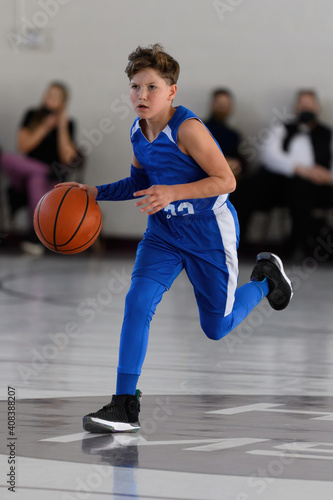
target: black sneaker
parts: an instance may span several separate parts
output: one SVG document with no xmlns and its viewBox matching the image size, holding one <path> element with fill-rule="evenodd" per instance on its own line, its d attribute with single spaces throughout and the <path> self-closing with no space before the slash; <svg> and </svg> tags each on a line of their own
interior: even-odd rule
<svg viewBox="0 0 333 500">
<path fill-rule="evenodd" d="M 91 413 L 83 417 L 83 429 L 92 433 L 125 432 L 136 432 L 140 430 L 139 416 L 141 399 L 142 393 L 137 389 L 135 395 L 113 395 L 111 402 L 95 413 Z"/>
<path fill-rule="evenodd" d="M 269 291 L 267 298 L 272 308 L 276 310 L 282 310 L 286 308 L 290 302 L 293 295 L 293 290 L 291 282 L 285 273 L 281 259 L 275 254 L 268 252 L 262 252 L 257 255 L 257 262 L 251 275 L 251 281 L 261 281 L 267 278 L 269 287 Z"/>
</svg>

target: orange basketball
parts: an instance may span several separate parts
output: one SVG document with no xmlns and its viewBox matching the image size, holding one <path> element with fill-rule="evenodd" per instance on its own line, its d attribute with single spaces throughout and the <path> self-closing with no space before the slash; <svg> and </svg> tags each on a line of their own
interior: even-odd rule
<svg viewBox="0 0 333 500">
<path fill-rule="evenodd" d="M 91 246 L 98 236 L 100 232 L 102 224 L 102 216 L 100 208 L 95 199 L 85 191 L 77 187 L 65 186 L 61 186 L 50 191 L 43 196 L 37 205 L 34 214 L 34 229 L 40 241 L 49 249 L 55 252 L 65 254 L 72 254 L 81 252 Z"/>
</svg>

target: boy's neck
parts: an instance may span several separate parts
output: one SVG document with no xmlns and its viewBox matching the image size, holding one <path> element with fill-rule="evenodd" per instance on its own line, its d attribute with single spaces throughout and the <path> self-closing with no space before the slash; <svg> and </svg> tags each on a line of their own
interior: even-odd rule
<svg viewBox="0 0 333 500">
<path fill-rule="evenodd" d="M 176 110 L 177 109 L 170 106 L 167 110 L 163 110 L 162 112 L 155 116 L 151 119 L 140 119 L 141 127 L 144 123 L 144 131 L 149 141 L 153 141 L 165 127 L 171 119 Z"/>
</svg>

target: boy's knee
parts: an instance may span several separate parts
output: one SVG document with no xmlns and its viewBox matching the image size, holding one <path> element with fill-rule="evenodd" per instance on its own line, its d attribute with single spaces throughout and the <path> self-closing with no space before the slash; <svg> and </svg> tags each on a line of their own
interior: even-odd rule
<svg viewBox="0 0 333 500">
<path fill-rule="evenodd" d="M 144 298 L 142 294 L 139 293 L 141 292 L 133 287 L 128 292 L 126 296 L 125 302 L 125 306 L 127 310 L 127 311 L 136 313 L 141 311 L 142 312 L 147 306 L 147 302 Z"/>
<path fill-rule="evenodd" d="M 162 285 L 152 280 L 145 278 L 134 278 L 130 288 L 126 296 L 125 305 L 126 314 L 143 316 L 141 315 L 147 315 L 152 316 L 155 310 L 157 304 L 160 300 L 165 289 Z"/>
<path fill-rule="evenodd" d="M 207 337 L 211 340 L 215 340 L 215 341 L 219 340 L 225 336 L 230 332 L 230 328 L 229 321 L 228 317 L 218 317 L 207 315 L 202 314 L 200 320 L 202 329 Z"/>
<path fill-rule="evenodd" d="M 211 340 L 217 341 L 221 339 L 224 335 L 220 335 L 220 332 L 213 332 L 205 330 L 204 331 L 204 332 L 207 338 Z"/>
</svg>

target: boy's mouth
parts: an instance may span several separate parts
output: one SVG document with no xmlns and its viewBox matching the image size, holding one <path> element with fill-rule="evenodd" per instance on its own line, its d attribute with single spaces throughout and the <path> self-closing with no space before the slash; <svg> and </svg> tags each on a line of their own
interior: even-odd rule
<svg viewBox="0 0 333 500">
<path fill-rule="evenodd" d="M 148 107 L 142 104 L 141 104 L 137 106 L 139 107 L 137 108 L 144 109 L 148 109 Z"/>
</svg>

